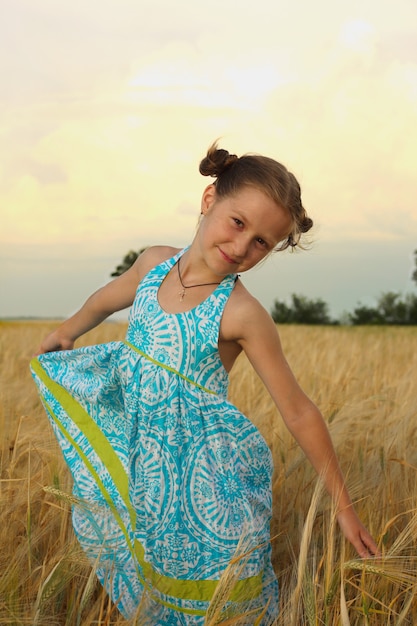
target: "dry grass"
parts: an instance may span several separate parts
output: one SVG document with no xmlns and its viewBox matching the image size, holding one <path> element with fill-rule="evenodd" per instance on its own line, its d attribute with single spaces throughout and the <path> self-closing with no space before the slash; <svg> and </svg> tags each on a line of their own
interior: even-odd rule
<svg viewBox="0 0 417 626">
<path fill-rule="evenodd" d="M 285 429 L 269 397 L 243 357 L 239 359 L 231 379 L 231 400 L 253 419 L 271 447 L 275 459 L 273 545 L 274 564 L 281 586 L 281 612 L 276 626 L 361 625 L 412 625 L 417 623 L 417 516 L 416 491 L 417 453 L 416 438 L 417 416 L 416 386 L 417 357 L 417 328 L 347 328 L 281 327 L 280 332 L 287 357 L 302 386 L 322 410 L 328 422 L 351 491 L 362 519 L 379 541 L 384 554 L 380 560 L 365 562 L 356 559 L 352 549 L 339 535 L 327 496 L 323 495 L 312 470 Z M 0 323 L 0 478 L 0 625 L 119 625 L 126 624 L 100 589 L 74 539 L 69 521 L 69 503 L 64 494 L 71 492 L 69 478 L 28 372 L 28 360 L 42 338 L 55 324 L 42 322 L 20 323 Z M 98 343 L 124 337 L 124 324 L 105 324 L 85 337 L 83 343 Z"/>
</svg>

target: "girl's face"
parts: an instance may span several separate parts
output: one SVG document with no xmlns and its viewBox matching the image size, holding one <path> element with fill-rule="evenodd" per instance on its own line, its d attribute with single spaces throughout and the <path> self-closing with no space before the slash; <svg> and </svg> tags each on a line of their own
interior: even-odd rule
<svg viewBox="0 0 417 626">
<path fill-rule="evenodd" d="M 201 210 L 204 216 L 199 228 L 198 237 L 203 255 L 211 269 L 216 274 L 222 276 L 227 274 L 247 271 L 256 265 L 270 253 L 279 242 L 288 237 L 292 229 L 292 220 L 288 211 L 276 203 L 267 195 L 263 191 L 251 186 L 244 187 L 234 195 L 222 198 L 217 197 L 214 185 L 209 185 L 203 194 Z"/>
</svg>

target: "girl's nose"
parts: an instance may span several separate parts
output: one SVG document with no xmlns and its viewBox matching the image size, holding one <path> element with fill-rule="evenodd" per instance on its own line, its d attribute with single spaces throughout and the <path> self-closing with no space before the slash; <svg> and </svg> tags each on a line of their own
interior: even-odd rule
<svg viewBox="0 0 417 626">
<path fill-rule="evenodd" d="M 233 252 L 235 257 L 239 259 L 243 259 L 246 255 L 248 251 L 250 243 L 248 239 L 242 236 L 240 236 L 235 240 L 233 248 Z"/>
</svg>

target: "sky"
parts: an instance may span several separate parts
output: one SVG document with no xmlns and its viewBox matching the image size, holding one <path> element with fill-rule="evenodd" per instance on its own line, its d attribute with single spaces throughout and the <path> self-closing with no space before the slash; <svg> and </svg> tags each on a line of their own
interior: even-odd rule
<svg viewBox="0 0 417 626">
<path fill-rule="evenodd" d="M 275 299 L 288 301 L 292 293 L 325 300 L 336 317 L 360 304 L 373 305 L 382 291 L 415 292 L 413 251 L 417 248 L 417 5 L 414 0 L 327 0 L 282 2 L 278 0 L 214 0 L 205 4 L 189 0 L 36 0 L 1 0 L 0 42 L 0 316 L 66 316 L 75 311 L 90 293 L 109 280 L 111 272 L 129 250 L 153 244 L 187 245 L 195 234 L 202 190 L 210 181 L 199 174 L 198 165 L 210 143 L 219 137 L 221 146 L 236 154 L 259 152 L 283 162 L 301 181 L 303 203 L 315 222 L 308 251 L 278 253 L 242 278 L 250 290 L 269 309 Z"/>
</svg>

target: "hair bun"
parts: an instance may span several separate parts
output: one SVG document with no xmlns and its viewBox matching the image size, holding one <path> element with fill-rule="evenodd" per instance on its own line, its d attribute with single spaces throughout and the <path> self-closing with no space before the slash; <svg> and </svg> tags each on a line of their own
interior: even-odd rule
<svg viewBox="0 0 417 626">
<path fill-rule="evenodd" d="M 205 158 L 200 162 L 199 170 L 202 175 L 207 176 L 217 177 L 232 166 L 238 159 L 237 155 L 231 154 L 226 150 L 217 148 L 217 143 L 214 143 L 209 149 Z"/>
<path fill-rule="evenodd" d="M 313 220 L 305 214 L 302 221 L 301 222 L 300 227 L 300 231 L 303 233 L 305 233 L 309 231 L 313 226 Z"/>
</svg>

